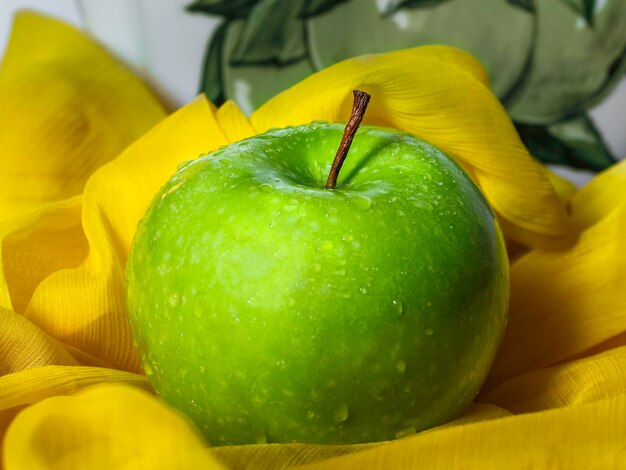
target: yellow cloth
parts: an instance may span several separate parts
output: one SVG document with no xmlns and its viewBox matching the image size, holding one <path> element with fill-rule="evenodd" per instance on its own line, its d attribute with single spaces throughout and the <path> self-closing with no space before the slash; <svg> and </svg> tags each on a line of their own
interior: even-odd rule
<svg viewBox="0 0 626 470">
<path fill-rule="evenodd" d="M 470 55 L 447 47 L 427 47 L 351 59 L 316 74 L 274 98 L 247 119 L 231 101 L 217 109 L 202 96 L 166 118 L 161 107 L 144 86 L 91 41 L 64 23 L 30 13 L 19 14 L 0 74 L 0 430 L 4 469 L 284 468 L 306 464 L 313 468 L 478 468 L 626 468 L 626 258 L 622 248 L 626 235 L 626 162 L 611 167 L 579 192 L 534 161 L 525 150 L 500 104 L 490 92 L 484 71 Z M 136 224 L 155 192 L 181 162 L 266 129 L 316 120 L 345 121 L 350 107 L 350 91 L 356 87 L 374 94 L 365 122 L 404 129 L 434 143 L 456 158 L 471 174 L 496 211 L 511 249 L 511 312 L 506 336 L 484 390 L 466 414 L 450 424 L 390 442 L 352 446 L 327 446 L 296 444 L 209 448 L 187 420 L 154 397 L 141 370 L 131 342 L 124 301 L 124 266 Z"/>
</svg>

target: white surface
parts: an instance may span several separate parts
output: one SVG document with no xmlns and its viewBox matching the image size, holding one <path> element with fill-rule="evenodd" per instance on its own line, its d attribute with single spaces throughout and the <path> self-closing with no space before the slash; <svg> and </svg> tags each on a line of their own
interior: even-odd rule
<svg viewBox="0 0 626 470">
<path fill-rule="evenodd" d="M 160 90 L 164 91 L 174 104 L 181 105 L 193 99 L 198 93 L 201 74 L 206 48 L 213 31 L 219 23 L 220 19 L 205 15 L 191 14 L 184 10 L 191 0 L 171 0 L 167 1 L 141 0 L 132 0 L 141 3 L 145 22 L 144 32 L 146 44 L 146 60 L 147 68 L 156 79 Z"/>
<path fill-rule="evenodd" d="M 82 27 L 82 20 L 76 2 L 72 0 L 0 0 L 0 56 L 4 56 L 4 52 L 10 33 L 14 14 L 17 10 L 24 9 L 31 9 L 42 13 L 46 13 L 65 20 Z M 100 0 L 104 2 L 109 0 Z"/>
<path fill-rule="evenodd" d="M 119 0 L 77 0 L 75 3 L 80 7 L 82 19 L 88 30 L 102 43 L 107 45 L 109 49 L 119 57 L 123 57 L 127 64 L 131 65 L 135 71 L 141 75 L 145 74 L 143 61 L 144 51 L 144 41 L 142 36 L 139 7 L 137 1 Z"/>
<path fill-rule="evenodd" d="M 135 72 L 142 76 L 165 101 L 172 110 L 192 100 L 198 93 L 202 65 L 206 46 L 220 19 L 186 12 L 185 8 L 191 0 L 77 0 L 83 11 L 85 23 L 94 36 L 127 62 Z"/>
<path fill-rule="evenodd" d="M 607 144 L 617 158 L 626 159 L 626 76 L 612 93 L 609 98 L 590 111 L 592 118 L 599 129 L 601 129 L 602 134 Z"/>
</svg>

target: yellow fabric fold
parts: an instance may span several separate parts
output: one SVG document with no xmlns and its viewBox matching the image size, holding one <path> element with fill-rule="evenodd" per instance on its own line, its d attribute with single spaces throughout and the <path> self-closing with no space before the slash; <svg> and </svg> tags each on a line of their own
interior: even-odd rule
<svg viewBox="0 0 626 470">
<path fill-rule="evenodd" d="M 65 23 L 30 12 L 20 12 L 16 17 L 13 30 L 0 72 L 0 138 L 2 147 L 0 155 L 0 221 L 24 213 L 40 204 L 80 194 L 88 178 L 98 167 L 114 158 L 128 145 L 165 116 L 163 108 L 140 80 L 126 70 L 90 39 Z"/>
<path fill-rule="evenodd" d="M 244 470 L 257 470 L 264 469 L 280 470 L 292 468 L 296 468 L 301 465 L 321 462 L 334 457 L 350 454 L 375 447 L 385 443 L 374 443 L 351 445 L 322 445 L 294 443 L 290 444 L 268 444 L 237 446 L 217 447 L 211 449 L 212 454 L 229 469 Z"/>
<path fill-rule="evenodd" d="M 626 394 L 626 346 L 621 346 L 604 352 L 543 369 L 537 369 L 516 377 L 502 384 L 482 397 L 480 401 L 497 405 L 515 413 L 524 413 L 587 403 Z"/>
<path fill-rule="evenodd" d="M 32 404 L 54 396 L 71 394 L 94 385 L 106 382 L 126 383 L 149 390 L 149 385 L 145 376 L 114 369 L 109 369 L 98 367 L 50 365 L 41 367 L 27 369 L 0 377 L 0 410 L 7 410 L 19 406 Z"/>
<path fill-rule="evenodd" d="M 626 394 L 614 398 L 580 406 L 509 417 L 442 429 L 403 439 L 365 451 L 331 459 L 316 464 L 298 467 L 307 470 L 391 469 L 423 468 L 448 470 L 459 469 L 555 469 L 622 468 L 625 456 L 624 437 L 626 430 Z"/>
<path fill-rule="evenodd" d="M 0 438 L 4 438 L 6 430 L 16 416 L 31 405 L 54 396 L 70 394 L 97 384 L 109 382 L 125 383 L 149 390 L 148 380 L 144 376 L 113 369 L 109 369 L 98 367 L 86 367 L 71 365 L 49 365 L 38 367 L 32 364 L 25 364 L 32 367 L 0 376 Z M 59 363 L 72 362 L 70 358 L 56 351 L 58 355 L 48 358 Z M 51 350 L 49 340 L 44 349 Z M 41 350 L 32 350 L 33 353 L 41 354 Z M 36 336 L 33 341 L 41 341 L 40 337 Z M 4 338 L 0 338 L 0 342 L 4 343 Z M 5 454 L 3 446 L 2 457 Z"/>
<path fill-rule="evenodd" d="M 229 142 L 236 142 L 251 136 L 257 134 L 246 117 L 233 101 L 228 100 L 217 110 L 216 117 L 217 121 Z"/>
<path fill-rule="evenodd" d="M 555 190 L 562 200 L 568 212 L 570 211 L 570 205 L 578 190 L 575 184 L 567 179 L 555 173 L 546 167 L 544 167 L 545 174 Z"/>
<path fill-rule="evenodd" d="M 511 292 L 509 318 L 505 335 L 489 377 L 487 389 L 519 374 L 574 358 L 610 339 L 626 332 L 626 297 L 623 289 L 626 272 L 626 257 L 623 252 L 626 238 L 626 198 L 618 197 L 624 186 L 624 162 L 608 170 L 590 187 L 579 192 L 572 201 L 573 217 L 577 219 L 579 211 L 583 211 L 581 226 L 589 225 L 574 243 L 552 250 L 535 250 L 519 258 L 511 267 Z"/>
<path fill-rule="evenodd" d="M 225 469 L 210 454 L 203 441 L 185 418 L 165 406 L 152 396 L 135 388 L 118 384 L 97 386 L 74 396 L 50 398 L 21 412 L 9 428 L 5 441 L 4 466 L 6 470 L 55 470 L 83 468 L 110 470 L 108 469 Z"/>
<path fill-rule="evenodd" d="M 41 367 L 47 365 L 78 365 L 78 363 L 61 344 L 46 334 L 24 317 L 4 308 L 0 307 L 0 377 L 8 374 L 26 369 Z"/>
<path fill-rule="evenodd" d="M 0 278 L 0 305 L 20 313 L 24 313 L 37 286 L 49 275 L 59 270 L 78 267 L 86 257 L 88 248 L 81 221 L 82 194 L 72 198 L 54 202 L 41 206 L 26 216 L 13 218 L 0 224 L 0 271 L 4 273 Z"/>
<path fill-rule="evenodd" d="M 372 98 L 363 122 L 408 131 L 436 145 L 458 160 L 475 179 L 503 222 L 505 236 L 525 245 L 534 247 L 551 245 L 555 239 L 572 235 L 575 231 L 564 204 L 540 165 L 528 154 L 501 104 L 489 89 L 484 72 L 474 58 L 467 53 L 444 46 L 426 46 L 386 54 L 362 56 L 341 62 L 311 76 L 270 100 L 249 117 L 253 126 L 259 133 L 270 128 L 307 123 L 314 120 L 346 121 L 349 115 L 352 89 L 360 89 L 371 94 Z"/>
<path fill-rule="evenodd" d="M 572 200 L 572 211 L 575 223 L 582 228 L 586 228 L 596 223 L 612 211 L 626 203 L 626 159 L 606 169 L 598 175 L 580 190 Z"/>
</svg>

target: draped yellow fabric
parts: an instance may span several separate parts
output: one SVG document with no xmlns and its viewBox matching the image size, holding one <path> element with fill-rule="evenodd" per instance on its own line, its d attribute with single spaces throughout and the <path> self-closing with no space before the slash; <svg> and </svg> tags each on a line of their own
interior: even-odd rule
<svg viewBox="0 0 626 470">
<path fill-rule="evenodd" d="M 23 213 L 41 204 L 66 198 L 81 193 L 87 179 L 100 166 L 116 157 L 127 145 L 140 136 L 166 115 L 163 108 L 140 80 L 124 69 L 96 44 L 74 29 L 56 21 L 46 21 L 34 14 L 22 13 L 16 17 L 15 27 L 0 70 L 0 141 L 2 145 L 2 184 L 0 188 L 0 220 Z"/>
<path fill-rule="evenodd" d="M 521 143 L 500 104 L 489 91 L 485 73 L 470 55 L 447 47 L 426 47 L 351 59 L 312 76 L 271 100 L 248 118 L 230 101 L 218 109 L 201 96 L 166 118 L 160 105 L 144 86 L 83 34 L 58 21 L 30 13 L 18 16 L 0 73 L 0 418 L 2 465 L 6 470 L 92 468 L 201 468 L 214 469 L 293 468 L 414 468 L 623 468 L 626 464 L 626 260 L 622 248 L 626 235 L 626 162 L 612 166 L 579 192 L 533 160 Z M 157 190 L 182 162 L 267 129 L 319 120 L 342 121 L 348 117 L 351 89 L 360 87 L 374 95 L 365 121 L 411 132 L 443 148 L 466 168 L 496 210 L 512 251 L 510 319 L 505 338 L 485 387 L 465 415 L 444 426 L 388 442 L 348 446 L 281 444 L 210 448 L 187 419 L 154 397 L 133 349 L 124 303 L 124 267 L 136 225 Z"/>
</svg>

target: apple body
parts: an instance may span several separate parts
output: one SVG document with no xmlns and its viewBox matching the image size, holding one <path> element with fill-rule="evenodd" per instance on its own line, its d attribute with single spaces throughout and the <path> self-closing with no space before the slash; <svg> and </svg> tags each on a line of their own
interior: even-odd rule
<svg viewBox="0 0 626 470">
<path fill-rule="evenodd" d="M 502 235 L 489 205 L 464 171 L 438 148 L 405 133 L 367 126 L 360 127 L 334 190 L 323 188 L 343 131 L 342 124 L 314 123 L 272 131 L 239 142 L 183 165 L 158 194 L 138 226 L 127 266 L 127 300 L 133 334 L 145 371 L 159 396 L 191 417 L 212 445 L 276 442 L 349 443 L 385 440 L 438 425 L 457 417 L 475 397 L 491 365 L 505 327 L 509 293 L 508 260 Z"/>
</svg>

